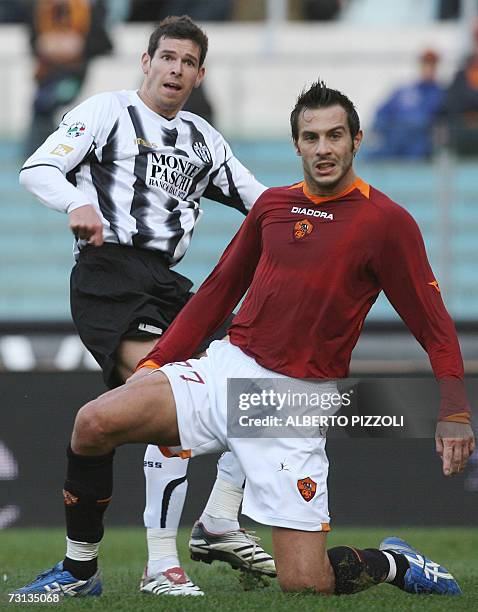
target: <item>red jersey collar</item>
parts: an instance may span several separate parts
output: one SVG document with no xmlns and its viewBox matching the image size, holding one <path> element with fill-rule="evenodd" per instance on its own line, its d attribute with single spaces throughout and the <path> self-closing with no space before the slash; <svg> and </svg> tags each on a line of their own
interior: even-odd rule
<svg viewBox="0 0 478 612">
<path fill-rule="evenodd" d="M 315 204 L 321 204 L 327 201 L 331 201 L 339 199 L 357 189 L 368 199 L 370 195 L 370 185 L 366 183 L 361 179 L 357 177 L 350 187 L 333 196 L 316 196 L 309 191 L 304 181 L 302 181 L 290 187 L 290 189 L 301 189 L 306 197 Z"/>
</svg>

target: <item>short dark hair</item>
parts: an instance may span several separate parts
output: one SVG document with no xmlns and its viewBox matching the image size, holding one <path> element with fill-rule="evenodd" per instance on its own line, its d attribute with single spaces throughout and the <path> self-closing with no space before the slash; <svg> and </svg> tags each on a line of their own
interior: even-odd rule
<svg viewBox="0 0 478 612">
<path fill-rule="evenodd" d="M 312 109 L 330 107 L 335 105 L 339 105 L 346 111 L 348 123 L 352 139 L 356 136 L 360 129 L 360 120 L 354 105 L 350 99 L 339 91 L 327 87 L 324 81 L 320 79 L 307 90 L 304 89 L 299 96 L 295 106 L 291 113 L 290 118 L 291 129 L 294 142 L 298 141 L 298 121 L 300 113 L 307 108 Z"/>
<path fill-rule="evenodd" d="M 181 16 L 169 16 L 162 20 L 155 28 L 150 37 L 148 45 L 148 54 L 152 59 L 163 37 L 175 39 L 186 39 L 194 42 L 199 46 L 200 50 L 199 66 L 203 65 L 208 49 L 208 38 L 204 31 L 186 14 Z"/>
</svg>

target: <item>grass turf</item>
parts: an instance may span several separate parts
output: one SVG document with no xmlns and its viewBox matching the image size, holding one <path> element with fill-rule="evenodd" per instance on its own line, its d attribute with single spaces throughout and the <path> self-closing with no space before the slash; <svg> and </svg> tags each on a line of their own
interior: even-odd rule
<svg viewBox="0 0 478 612">
<path fill-rule="evenodd" d="M 329 546 L 352 544 L 358 548 L 375 547 L 384 536 L 395 534 L 406 539 L 432 559 L 441 563 L 456 576 L 465 594 L 459 598 L 408 595 L 389 585 L 382 585 L 352 596 L 319 597 L 311 594 L 282 594 L 275 580 L 270 580 L 269 587 L 245 592 L 239 580 L 240 573 L 221 563 L 208 564 L 192 562 L 187 553 L 188 530 L 181 530 L 179 538 L 180 554 L 185 568 L 191 577 L 206 593 L 206 597 L 190 598 L 141 595 L 137 589 L 145 558 L 145 542 L 143 529 L 137 528 L 108 528 L 102 547 L 101 559 L 104 581 L 104 594 L 99 598 L 74 598 L 65 600 L 61 605 L 71 610 L 132 611 L 139 612 L 153 610 L 210 612 L 212 610 L 245 612 L 270 610 L 289 612 L 315 610 L 385 611 L 389 612 L 441 610 L 448 612 L 463 610 L 478 610 L 478 530 L 470 528 L 419 529 L 415 528 L 386 529 L 348 528 L 337 527 L 329 536 Z M 0 610 L 46 608 L 48 604 L 9 604 L 7 593 L 31 580 L 36 574 L 50 567 L 64 557 L 64 532 L 60 529 L 11 529 L 0 532 Z M 258 532 L 266 549 L 271 551 L 270 530 L 261 528 Z"/>
</svg>

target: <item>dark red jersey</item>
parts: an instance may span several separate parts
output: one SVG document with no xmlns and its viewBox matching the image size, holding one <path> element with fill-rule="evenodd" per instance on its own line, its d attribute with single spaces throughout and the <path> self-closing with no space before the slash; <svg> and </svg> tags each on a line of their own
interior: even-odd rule
<svg viewBox="0 0 478 612">
<path fill-rule="evenodd" d="M 142 363 L 150 360 L 158 364 L 187 359 L 205 338 L 212 334 L 248 292 L 229 330 L 230 341 L 265 368 L 296 378 L 342 378 L 348 375 L 351 355 L 368 312 L 382 290 L 429 356 L 433 370 L 442 387 L 441 417 L 463 412 L 464 421 L 468 420 L 468 407 L 463 389 L 463 364 L 454 325 L 443 303 L 438 284 L 428 262 L 420 230 L 410 214 L 379 191 L 358 179 L 348 190 L 334 197 L 320 198 L 309 193 L 304 183 L 266 190 L 259 198 L 211 274 Z M 447 379 L 451 381 L 451 390 L 446 385 Z"/>
</svg>

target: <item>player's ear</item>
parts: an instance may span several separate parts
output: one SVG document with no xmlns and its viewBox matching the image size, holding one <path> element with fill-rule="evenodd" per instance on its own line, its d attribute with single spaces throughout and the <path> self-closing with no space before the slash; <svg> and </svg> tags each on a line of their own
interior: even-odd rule
<svg viewBox="0 0 478 612">
<path fill-rule="evenodd" d="M 150 55 L 146 52 L 144 52 L 141 57 L 141 66 L 143 74 L 147 75 L 149 71 L 151 64 L 151 59 Z"/>
<path fill-rule="evenodd" d="M 296 153 L 299 156 L 301 156 L 301 152 L 298 143 L 298 141 L 294 139 L 293 142 Z"/>
<path fill-rule="evenodd" d="M 204 66 L 201 66 L 198 72 L 198 77 L 197 75 L 196 81 L 194 87 L 197 88 L 198 88 L 205 76 L 206 71 Z"/>
<path fill-rule="evenodd" d="M 363 132 L 364 131 L 360 130 L 359 131 L 356 135 L 353 140 L 353 155 L 355 156 L 357 153 L 360 147 L 363 137 Z"/>
</svg>

